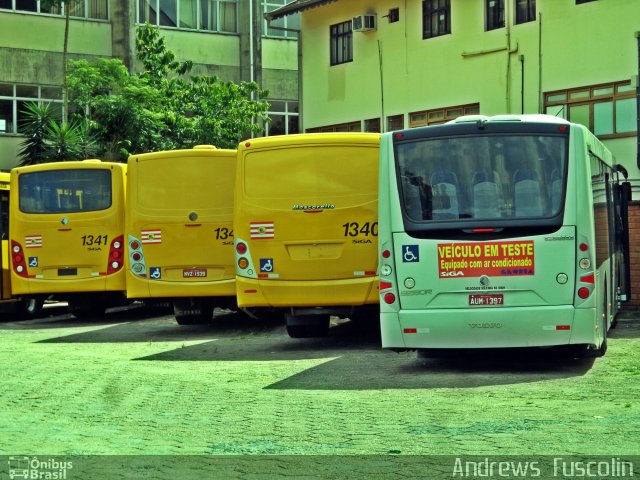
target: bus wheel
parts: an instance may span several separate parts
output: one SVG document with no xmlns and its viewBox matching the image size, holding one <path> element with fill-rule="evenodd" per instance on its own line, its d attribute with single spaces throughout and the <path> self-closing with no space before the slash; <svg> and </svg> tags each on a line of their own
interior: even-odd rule
<svg viewBox="0 0 640 480">
<path fill-rule="evenodd" d="M 292 338 L 304 338 L 323 337 L 328 335 L 330 324 L 330 315 L 294 315 L 287 313 L 285 316 L 287 333 Z"/>
<path fill-rule="evenodd" d="M 19 315 L 23 318 L 30 319 L 37 318 L 41 314 L 43 309 L 44 299 L 39 297 L 29 297 L 21 299 L 18 305 L 18 310 Z"/>
<path fill-rule="evenodd" d="M 102 319 L 104 317 L 106 308 L 102 303 L 96 300 L 94 303 L 84 300 L 69 300 L 68 307 L 71 314 L 80 320 Z"/>
<path fill-rule="evenodd" d="M 196 325 L 208 323 L 212 319 L 214 307 L 212 303 L 202 299 L 195 299 L 189 298 L 187 299 L 174 300 L 173 304 L 174 314 L 176 321 L 179 325 Z"/>
</svg>

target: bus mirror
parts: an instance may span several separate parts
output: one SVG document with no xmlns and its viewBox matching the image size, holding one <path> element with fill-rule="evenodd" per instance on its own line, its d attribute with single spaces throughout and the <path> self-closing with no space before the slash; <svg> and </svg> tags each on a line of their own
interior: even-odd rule
<svg viewBox="0 0 640 480">
<path fill-rule="evenodd" d="M 625 167 L 619 164 L 616 164 L 615 167 L 615 171 L 616 171 L 622 174 L 625 180 L 629 179 L 628 178 L 628 172 Z"/>
</svg>

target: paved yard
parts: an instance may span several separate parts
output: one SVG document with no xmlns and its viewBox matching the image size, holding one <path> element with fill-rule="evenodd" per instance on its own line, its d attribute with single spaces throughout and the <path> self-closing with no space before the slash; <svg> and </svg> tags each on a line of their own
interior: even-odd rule
<svg viewBox="0 0 640 480">
<path fill-rule="evenodd" d="M 292 340 L 280 324 L 263 324 L 235 314 L 218 314 L 211 325 L 200 327 L 179 327 L 171 316 L 153 316 L 138 308 L 111 312 L 103 322 L 81 323 L 63 312 L 39 320 L 0 323 L 0 363 L 2 367 L 0 406 L 0 455 L 8 455 L 416 455 L 637 455 L 640 451 L 640 314 L 625 313 L 611 334 L 607 356 L 595 360 L 571 360 L 544 350 L 509 353 L 493 352 L 419 361 L 412 352 L 399 354 L 379 350 L 379 338 L 361 325 L 346 323 L 334 326 L 328 339 Z"/>
</svg>

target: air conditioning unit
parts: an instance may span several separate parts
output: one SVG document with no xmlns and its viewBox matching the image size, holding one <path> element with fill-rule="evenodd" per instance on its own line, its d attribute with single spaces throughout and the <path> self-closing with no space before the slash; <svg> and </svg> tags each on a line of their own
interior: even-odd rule
<svg viewBox="0 0 640 480">
<path fill-rule="evenodd" d="M 375 31 L 377 27 L 376 16 L 375 14 L 364 14 L 352 18 L 352 30 L 355 32 L 360 32 Z"/>
</svg>

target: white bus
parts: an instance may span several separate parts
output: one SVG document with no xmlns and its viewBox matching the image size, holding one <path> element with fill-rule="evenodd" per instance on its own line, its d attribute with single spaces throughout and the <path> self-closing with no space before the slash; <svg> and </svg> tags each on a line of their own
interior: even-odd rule
<svg viewBox="0 0 640 480">
<path fill-rule="evenodd" d="M 580 354 L 601 356 L 607 349 L 607 330 L 612 326 L 621 301 L 628 300 L 626 249 L 628 242 L 626 210 L 630 189 L 611 153 L 585 127 L 546 115 L 465 116 L 447 124 L 386 133 L 382 139 L 379 189 L 379 245 L 382 347 L 398 350 L 429 349 L 519 347 L 570 345 Z"/>
</svg>

